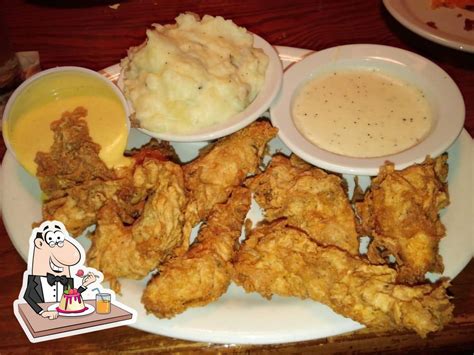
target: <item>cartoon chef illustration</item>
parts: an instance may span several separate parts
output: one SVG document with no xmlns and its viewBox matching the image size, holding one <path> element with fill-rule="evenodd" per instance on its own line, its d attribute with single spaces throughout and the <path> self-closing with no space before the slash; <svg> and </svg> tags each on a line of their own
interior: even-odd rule
<svg viewBox="0 0 474 355">
<path fill-rule="evenodd" d="M 81 261 L 82 257 L 81 253 L 75 241 L 66 237 L 68 234 L 63 224 L 57 221 L 45 221 L 39 227 L 35 229 L 36 233 L 32 254 L 31 274 L 28 275 L 26 290 L 23 296 L 24 300 L 28 303 L 35 312 L 45 318 L 54 319 L 58 317 L 58 312 L 53 310 L 44 309 L 38 304 L 45 302 L 59 302 L 64 291 L 70 289 L 74 289 L 74 280 L 71 274 L 71 267 L 77 264 Z M 80 293 L 84 292 L 88 286 L 96 281 L 96 275 L 89 271 L 82 279 L 82 285 L 76 290 Z"/>
</svg>

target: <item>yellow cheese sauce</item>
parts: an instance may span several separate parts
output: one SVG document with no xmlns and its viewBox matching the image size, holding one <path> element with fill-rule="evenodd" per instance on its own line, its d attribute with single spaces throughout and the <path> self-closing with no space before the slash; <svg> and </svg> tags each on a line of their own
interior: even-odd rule
<svg viewBox="0 0 474 355">
<path fill-rule="evenodd" d="M 8 121 L 4 128 L 8 140 L 13 148 L 16 158 L 27 171 L 35 175 L 37 166 L 34 160 L 38 151 L 48 152 L 53 142 L 53 133 L 50 128 L 51 122 L 60 119 L 63 112 L 67 111 L 72 112 L 76 107 L 81 106 L 87 109 L 88 114 L 85 118 L 92 140 L 101 146 L 99 156 L 109 168 L 121 166 L 128 164 L 128 159 L 122 156 L 127 144 L 128 133 L 125 110 L 113 91 L 94 77 L 71 71 L 65 78 L 64 73 L 57 76 L 41 78 L 17 98 L 12 108 Z"/>
<path fill-rule="evenodd" d="M 419 143 L 430 131 L 432 124 L 432 112 L 423 92 L 417 88 L 404 81 L 378 71 L 367 69 L 355 69 L 327 73 L 311 80 L 300 89 L 293 102 L 292 114 L 295 125 L 302 135 L 311 142 L 321 148 L 334 153 L 352 157 L 378 157 L 398 153 Z"/>
</svg>

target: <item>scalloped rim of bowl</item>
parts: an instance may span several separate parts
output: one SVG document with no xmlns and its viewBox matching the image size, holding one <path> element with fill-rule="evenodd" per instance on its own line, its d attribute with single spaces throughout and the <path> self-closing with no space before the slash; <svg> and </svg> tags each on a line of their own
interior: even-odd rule
<svg viewBox="0 0 474 355">
<path fill-rule="evenodd" d="M 284 75 L 282 88 L 279 95 L 270 108 L 271 120 L 274 126 L 279 129 L 279 136 L 286 145 L 296 154 L 309 163 L 330 171 L 355 175 L 377 175 L 381 166 L 387 161 L 394 162 L 396 169 L 402 169 L 410 165 L 424 161 L 427 155 L 436 156 L 443 153 L 455 140 L 462 130 L 465 118 L 465 106 L 460 90 L 448 74 L 438 66 L 424 57 L 408 51 L 389 46 L 365 44 L 357 44 L 333 47 L 311 54 L 289 68 Z M 395 154 L 371 158 L 356 158 L 336 154 L 320 148 L 308 141 L 298 130 L 293 122 L 291 110 L 293 98 L 295 94 L 301 86 L 313 77 L 328 70 L 353 68 L 357 66 L 375 68 L 407 81 L 424 91 L 433 109 L 433 126 L 429 134 L 418 144 L 406 150 Z"/>
<path fill-rule="evenodd" d="M 119 88 L 112 82 L 97 72 L 86 68 L 74 66 L 60 66 L 44 70 L 32 76 L 26 80 L 19 86 L 18 86 L 10 97 L 5 107 L 2 118 L 2 132 L 4 141 L 7 148 L 12 154 L 16 158 L 15 152 L 4 132 L 6 132 L 4 128 L 7 121 L 12 106 L 17 98 L 23 91 L 26 88 L 35 81 L 53 73 L 73 71 L 90 75 L 98 79 L 106 85 L 111 88 L 120 100 L 125 111 L 125 116 L 128 132 L 130 132 L 131 125 L 130 122 L 130 111 L 125 97 Z"/>
<path fill-rule="evenodd" d="M 264 84 L 257 96 L 247 108 L 225 121 L 221 123 L 197 130 L 198 131 L 188 134 L 174 134 L 163 132 L 153 132 L 143 128 L 136 128 L 140 131 L 152 137 L 164 140 L 178 142 L 195 142 L 213 140 L 233 133 L 245 127 L 257 119 L 268 109 L 280 90 L 282 83 L 283 73 L 282 64 L 276 51 L 272 45 L 256 34 L 253 34 L 254 38 L 254 47 L 262 49 L 269 58 L 269 63 L 266 71 Z M 122 91 L 124 87 L 123 78 L 123 70 L 121 70 L 117 85 Z M 127 100 L 131 112 L 134 112 L 132 104 Z"/>
</svg>

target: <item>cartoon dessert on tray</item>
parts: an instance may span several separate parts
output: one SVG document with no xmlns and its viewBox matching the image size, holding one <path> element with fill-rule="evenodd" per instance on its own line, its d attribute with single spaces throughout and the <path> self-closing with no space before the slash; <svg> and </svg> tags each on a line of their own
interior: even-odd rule
<svg viewBox="0 0 474 355">
<path fill-rule="evenodd" d="M 84 303 L 81 295 L 77 289 L 73 288 L 65 290 L 63 294 L 58 307 L 56 307 L 57 312 L 66 314 L 77 313 L 81 313 L 88 310 L 88 306 Z"/>
</svg>

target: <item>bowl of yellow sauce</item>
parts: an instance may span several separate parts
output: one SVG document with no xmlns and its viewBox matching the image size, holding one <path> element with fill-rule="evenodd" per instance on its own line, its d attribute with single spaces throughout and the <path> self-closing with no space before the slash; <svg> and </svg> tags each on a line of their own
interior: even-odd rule
<svg viewBox="0 0 474 355">
<path fill-rule="evenodd" d="M 127 165 L 127 160 L 122 156 L 126 146 L 130 127 L 128 106 L 124 97 L 120 90 L 110 81 L 96 72 L 88 69 L 77 67 L 58 67 L 43 71 L 31 77 L 16 89 L 7 103 L 3 116 L 2 128 L 5 144 L 22 166 L 31 174 L 35 176 L 37 166 L 34 160 L 38 152 L 48 152 L 53 142 L 53 132 L 50 127 L 51 123 L 61 118 L 62 114 L 67 111 L 71 112 L 77 107 L 84 107 L 87 111 L 86 120 L 92 140 L 101 146 L 99 156 L 109 168 Z"/>
</svg>

